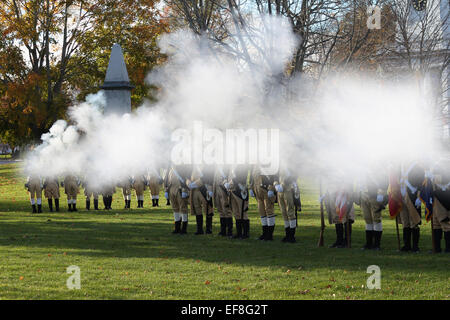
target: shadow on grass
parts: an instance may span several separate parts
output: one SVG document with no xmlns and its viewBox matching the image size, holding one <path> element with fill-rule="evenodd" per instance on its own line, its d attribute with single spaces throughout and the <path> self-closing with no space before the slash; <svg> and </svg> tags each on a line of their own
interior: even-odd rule
<svg viewBox="0 0 450 320">
<path fill-rule="evenodd" d="M 261 231 L 258 219 L 254 213 L 251 218 L 251 238 L 246 240 L 233 240 L 217 236 L 218 228 L 218 217 L 214 216 L 214 234 L 194 236 L 196 222 L 190 221 L 187 235 L 172 235 L 171 209 L 167 209 L 132 211 L 114 210 L 110 212 L 84 212 L 53 215 L 49 213 L 29 216 L 26 224 L 20 216 L 3 217 L 0 226 L 0 245 L 5 248 L 22 247 L 63 251 L 74 250 L 71 254 L 92 257 L 178 259 L 200 260 L 211 263 L 224 263 L 251 267 L 298 268 L 309 270 L 326 268 L 361 271 L 371 264 L 378 264 L 384 268 L 399 272 L 416 272 L 430 270 L 443 274 L 447 274 L 450 255 L 433 255 L 425 253 L 415 254 L 404 254 L 396 252 L 396 236 L 392 229 L 388 229 L 383 238 L 384 249 L 379 252 L 359 250 L 364 240 L 364 230 L 353 229 L 353 249 L 339 249 L 317 248 L 318 227 L 307 225 L 302 227 L 302 222 L 309 225 L 310 219 L 318 220 L 317 215 L 305 215 L 301 217 L 299 230 L 297 234 L 298 244 L 285 244 L 280 241 L 284 232 L 281 225 L 276 226 L 275 241 L 267 242 L 256 240 Z M 327 227 L 325 237 L 327 244 L 334 240 L 334 228 Z M 428 236 L 421 239 L 423 248 L 429 243 Z"/>
</svg>

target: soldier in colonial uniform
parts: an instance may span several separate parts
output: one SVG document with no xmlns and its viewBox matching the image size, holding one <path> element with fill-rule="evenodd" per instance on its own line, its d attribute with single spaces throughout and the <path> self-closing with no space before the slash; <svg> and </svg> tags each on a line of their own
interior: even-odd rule
<svg viewBox="0 0 450 320">
<path fill-rule="evenodd" d="M 441 246 L 442 234 L 444 234 L 445 244 L 446 247 L 445 252 L 450 254 L 450 159 L 441 159 L 432 167 L 433 193 L 433 210 L 432 214 L 433 230 L 433 236 L 435 252 L 438 253 L 442 252 Z"/>
<path fill-rule="evenodd" d="M 42 179 L 37 175 L 31 175 L 27 177 L 27 182 L 25 183 L 25 187 L 28 191 L 30 195 L 30 200 L 32 208 L 32 212 L 35 213 L 42 213 L 42 190 L 43 186 Z M 37 211 L 36 208 L 36 203 L 37 205 Z"/>
<path fill-rule="evenodd" d="M 275 224 L 274 204 L 276 201 L 276 191 L 274 185 L 274 181 L 279 179 L 274 175 L 263 175 L 259 166 L 255 165 L 252 170 L 250 188 L 251 195 L 255 197 L 257 202 L 258 210 L 262 226 L 262 234 L 259 238 L 259 240 L 264 240 L 269 241 L 273 240 L 273 235 Z"/>
<path fill-rule="evenodd" d="M 231 209 L 230 200 L 230 195 L 228 191 L 225 186 L 228 181 L 229 168 L 225 168 L 218 165 L 216 169 L 214 177 L 213 190 L 213 198 L 214 206 L 219 214 L 220 220 L 220 229 L 219 236 L 225 236 L 232 237 L 233 227 L 233 217 Z"/>
<path fill-rule="evenodd" d="M 249 238 L 250 221 L 248 215 L 249 192 L 248 194 L 247 179 L 249 170 L 246 165 L 237 165 L 231 169 L 228 182 L 225 183 L 225 187 L 228 191 L 230 195 L 230 199 L 231 209 L 236 221 L 236 234 L 233 238 L 245 239 Z"/>
<path fill-rule="evenodd" d="M 400 250 L 404 252 L 411 251 L 416 252 L 420 251 L 418 246 L 419 242 L 421 218 L 421 201 L 419 197 L 419 193 L 425 178 L 425 171 L 423 167 L 414 161 L 413 163 L 407 165 L 405 164 L 402 166 L 400 183 L 402 196 L 402 209 L 400 213 L 400 222 L 403 227 L 403 237 L 404 245 Z M 412 239 L 412 247 L 411 244 L 411 237 Z"/>
<path fill-rule="evenodd" d="M 164 181 L 165 195 L 166 199 L 170 199 L 170 203 L 173 211 L 175 230 L 171 233 L 178 234 L 187 234 L 188 218 L 189 188 L 186 183 L 186 181 L 191 171 L 190 167 L 186 165 L 173 165 L 168 171 Z"/>
<path fill-rule="evenodd" d="M 196 216 L 197 230 L 196 235 L 203 234 L 203 216 L 206 216 L 206 227 L 205 234 L 212 234 L 213 205 L 212 201 L 213 193 L 213 176 L 214 172 L 212 166 L 195 166 L 192 171 L 191 177 L 186 182 L 190 190 L 190 202 L 191 214 Z"/>
<path fill-rule="evenodd" d="M 295 234 L 297 226 L 297 211 L 301 211 L 300 192 L 297 183 L 297 176 L 293 174 L 287 167 L 280 170 L 279 179 L 274 182 L 274 185 L 277 192 L 279 206 L 283 216 L 285 229 L 285 237 L 281 240 L 283 242 L 296 243 Z"/>
<path fill-rule="evenodd" d="M 387 190 L 389 182 L 388 175 L 379 167 L 377 171 L 369 170 L 364 179 L 365 180 L 360 181 L 360 196 L 356 198 L 356 202 L 361 208 L 365 222 L 366 243 L 362 249 L 369 249 L 380 250 L 380 245 L 383 228 L 382 227 L 382 213 L 388 201 L 387 194 Z"/>
<path fill-rule="evenodd" d="M 346 248 L 351 239 L 352 227 L 354 220 L 353 189 L 351 185 L 347 183 L 347 184 L 337 177 L 329 177 L 329 179 L 325 194 L 322 196 L 328 216 L 329 223 L 335 225 L 336 235 L 336 241 L 329 248 Z"/>
<path fill-rule="evenodd" d="M 122 182 L 119 183 L 119 187 L 122 188 L 122 193 L 125 204 L 124 209 L 130 209 L 131 207 L 131 203 L 132 189 L 133 185 L 132 184 L 133 180 L 131 177 L 127 177 L 129 178 L 125 178 Z"/>
<path fill-rule="evenodd" d="M 148 174 L 147 177 L 148 184 L 149 186 L 150 194 L 152 201 L 152 207 L 158 207 L 159 205 L 159 201 L 160 185 L 163 183 L 159 170 L 155 169 L 151 169 Z"/>
<path fill-rule="evenodd" d="M 144 175 L 137 175 L 133 177 L 133 187 L 135 191 L 138 204 L 137 208 L 144 208 L 144 192 L 148 183 Z"/>
<path fill-rule="evenodd" d="M 99 211 L 98 202 L 99 192 L 98 188 L 94 187 L 93 183 L 85 180 L 83 183 L 84 190 L 84 194 L 86 198 L 86 209 L 90 211 L 91 197 L 93 198 L 94 205 L 94 209 Z"/>
<path fill-rule="evenodd" d="M 105 185 L 101 188 L 102 190 L 102 195 L 104 206 L 104 210 L 112 210 L 112 206 L 113 196 L 116 191 L 116 187 L 114 183 L 110 183 Z"/>
<path fill-rule="evenodd" d="M 65 192 L 67 196 L 68 210 L 68 211 L 72 212 L 73 211 L 77 211 L 76 205 L 77 195 L 79 192 L 79 188 L 80 182 L 77 178 L 77 177 L 71 174 L 67 174 L 65 178 L 63 184 L 64 189 L 65 187 Z"/>
<path fill-rule="evenodd" d="M 54 198 L 56 212 L 59 212 L 59 199 L 60 197 L 59 182 L 57 177 L 46 177 L 43 184 L 44 188 L 44 194 L 47 199 L 48 199 L 48 203 L 50 212 L 53 212 L 53 200 Z"/>
</svg>

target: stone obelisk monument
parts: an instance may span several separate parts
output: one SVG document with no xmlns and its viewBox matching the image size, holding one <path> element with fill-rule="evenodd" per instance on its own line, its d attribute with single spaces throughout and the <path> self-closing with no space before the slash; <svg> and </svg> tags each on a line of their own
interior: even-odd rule
<svg viewBox="0 0 450 320">
<path fill-rule="evenodd" d="M 106 98 L 106 105 L 104 110 L 104 114 L 110 114 L 112 113 L 119 114 L 131 113 L 131 91 L 134 87 L 130 83 L 124 59 L 122 50 L 119 44 L 114 44 L 112 48 L 109 62 L 104 83 L 101 89 L 105 90 Z"/>
</svg>

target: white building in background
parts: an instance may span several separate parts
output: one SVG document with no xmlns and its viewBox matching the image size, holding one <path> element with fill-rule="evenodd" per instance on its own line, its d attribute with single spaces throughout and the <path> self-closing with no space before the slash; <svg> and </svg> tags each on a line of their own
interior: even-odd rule
<svg viewBox="0 0 450 320">
<path fill-rule="evenodd" d="M 450 38 L 449 27 L 449 12 L 450 0 L 392 0 L 394 8 L 399 15 L 398 19 L 406 23 L 403 29 L 398 24 L 395 45 L 391 48 L 391 52 L 384 61 L 383 72 L 390 73 L 401 79 L 402 75 L 411 75 L 411 73 L 419 75 L 418 82 L 424 106 L 433 115 L 434 123 L 433 127 L 436 131 L 436 135 L 444 139 L 450 139 L 450 94 L 449 90 L 450 80 L 450 69 L 447 64 L 450 57 L 449 42 Z"/>
</svg>

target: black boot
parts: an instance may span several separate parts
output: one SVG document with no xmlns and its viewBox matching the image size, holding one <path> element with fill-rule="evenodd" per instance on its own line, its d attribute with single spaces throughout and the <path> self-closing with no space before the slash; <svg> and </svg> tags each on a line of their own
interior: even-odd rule
<svg viewBox="0 0 450 320">
<path fill-rule="evenodd" d="M 374 235 L 374 241 L 373 250 L 381 250 L 380 243 L 381 243 L 382 231 L 373 231 Z"/>
<path fill-rule="evenodd" d="M 362 249 L 365 250 L 372 249 L 373 247 L 373 242 L 374 232 L 376 231 L 370 230 L 366 230 L 366 243 L 363 247 Z"/>
<path fill-rule="evenodd" d="M 125 203 L 124 209 L 127 209 L 128 207 L 128 200 L 125 199 L 124 201 Z"/>
<path fill-rule="evenodd" d="M 175 234 L 179 234 L 181 231 L 181 220 L 179 221 L 175 221 L 174 226 L 175 224 L 175 228 L 173 232 L 171 233 Z"/>
<path fill-rule="evenodd" d="M 226 236 L 226 226 L 227 228 L 226 222 L 226 218 L 222 218 L 221 216 L 220 221 L 220 232 L 217 234 L 220 236 Z"/>
<path fill-rule="evenodd" d="M 289 228 L 289 233 L 288 242 L 291 243 L 295 243 L 296 241 L 295 236 L 296 228 Z"/>
<path fill-rule="evenodd" d="M 86 200 L 86 210 L 90 210 L 90 200 Z"/>
<path fill-rule="evenodd" d="M 242 239 L 246 239 L 249 238 L 249 231 L 250 223 L 249 225 L 250 220 L 246 219 L 248 220 L 241 220 L 243 221 L 242 224 L 242 228 L 243 230 L 242 235 Z"/>
<path fill-rule="evenodd" d="M 446 245 L 445 253 L 450 253 L 450 231 L 445 231 L 447 232 L 444 232 L 445 245 Z"/>
<path fill-rule="evenodd" d="M 343 242 L 343 244 L 337 248 L 350 248 L 351 246 L 351 240 L 352 228 L 352 224 L 350 220 L 343 225 L 344 229 L 344 234 L 345 234 Z"/>
<path fill-rule="evenodd" d="M 187 231 L 188 221 L 183 221 L 182 224 L 180 234 L 187 234 Z"/>
<path fill-rule="evenodd" d="M 108 209 L 111 210 L 112 210 L 112 206 L 113 198 L 114 197 L 110 196 L 108 198 Z"/>
<path fill-rule="evenodd" d="M 267 235 L 268 231 L 268 226 L 262 226 L 262 233 L 260 237 L 259 236 L 258 240 L 266 240 Z"/>
<path fill-rule="evenodd" d="M 441 247 L 442 233 L 442 229 L 433 229 L 433 237 L 435 253 L 441 253 L 442 251 Z"/>
<path fill-rule="evenodd" d="M 242 238 L 243 222 L 243 220 L 241 219 L 236 219 L 236 231 L 237 231 L 235 236 L 232 237 L 236 239 L 238 238 Z"/>
<path fill-rule="evenodd" d="M 418 227 L 412 229 L 412 244 L 413 242 L 412 248 L 412 252 L 418 253 L 420 250 L 418 246 L 419 244 L 420 232 L 420 228 Z"/>
<path fill-rule="evenodd" d="M 56 212 L 59 212 L 60 208 L 59 210 L 59 199 L 54 199 L 55 203 L 55 208 Z"/>
<path fill-rule="evenodd" d="M 226 234 L 230 239 L 233 235 L 233 218 L 231 217 L 227 218 L 225 218 L 225 222 L 227 229 L 227 234 Z"/>
<path fill-rule="evenodd" d="M 105 210 L 109 209 L 108 208 L 107 204 L 108 202 L 107 198 L 109 198 L 107 196 L 103 196 L 104 211 Z"/>
<path fill-rule="evenodd" d="M 72 205 L 73 209 L 72 210 L 73 212 L 77 212 L 76 205 L 76 203 Z"/>
<path fill-rule="evenodd" d="M 98 205 L 98 199 L 94 199 L 94 208 L 95 210 L 99 210 Z"/>
<path fill-rule="evenodd" d="M 284 242 L 288 242 L 288 241 L 290 234 L 290 227 L 285 227 L 285 237 L 280 241 Z"/>
<path fill-rule="evenodd" d="M 212 234 L 212 222 L 213 216 L 211 215 L 207 215 L 206 218 L 206 224 L 205 233 L 208 234 Z"/>
<path fill-rule="evenodd" d="M 336 235 L 336 242 L 331 245 L 330 244 L 330 248 L 334 248 L 339 247 L 343 245 L 343 240 L 344 228 L 342 223 L 337 223 L 336 225 L 335 223 Z"/>
<path fill-rule="evenodd" d="M 166 199 L 166 206 L 170 206 L 171 204 L 170 203 L 170 199 Z"/>
<path fill-rule="evenodd" d="M 49 198 L 48 201 L 49 211 L 52 212 L 53 212 L 53 203 L 52 198 Z"/>
<path fill-rule="evenodd" d="M 159 199 L 155 199 L 155 206 L 158 207 L 159 207 Z"/>
<path fill-rule="evenodd" d="M 156 207 L 157 206 L 156 201 L 156 199 L 152 199 L 152 207 Z"/>
<path fill-rule="evenodd" d="M 42 205 L 40 204 L 38 204 L 37 207 L 38 208 L 37 213 L 42 213 Z"/>
<path fill-rule="evenodd" d="M 203 215 L 196 215 L 197 231 L 195 234 L 196 235 L 200 235 L 204 234 L 203 227 Z"/>
<path fill-rule="evenodd" d="M 72 212 L 72 204 L 68 204 L 68 211 L 71 212 Z"/>
<path fill-rule="evenodd" d="M 37 205 L 32 205 L 32 213 L 37 213 L 36 206 Z"/>
<path fill-rule="evenodd" d="M 263 240 L 268 241 L 273 241 L 273 234 L 275 226 L 267 226 L 267 231 L 266 238 Z"/>
<path fill-rule="evenodd" d="M 411 250 L 411 228 L 403 228 L 403 239 L 404 245 L 400 250 L 400 251 L 405 252 L 407 252 Z"/>
</svg>

